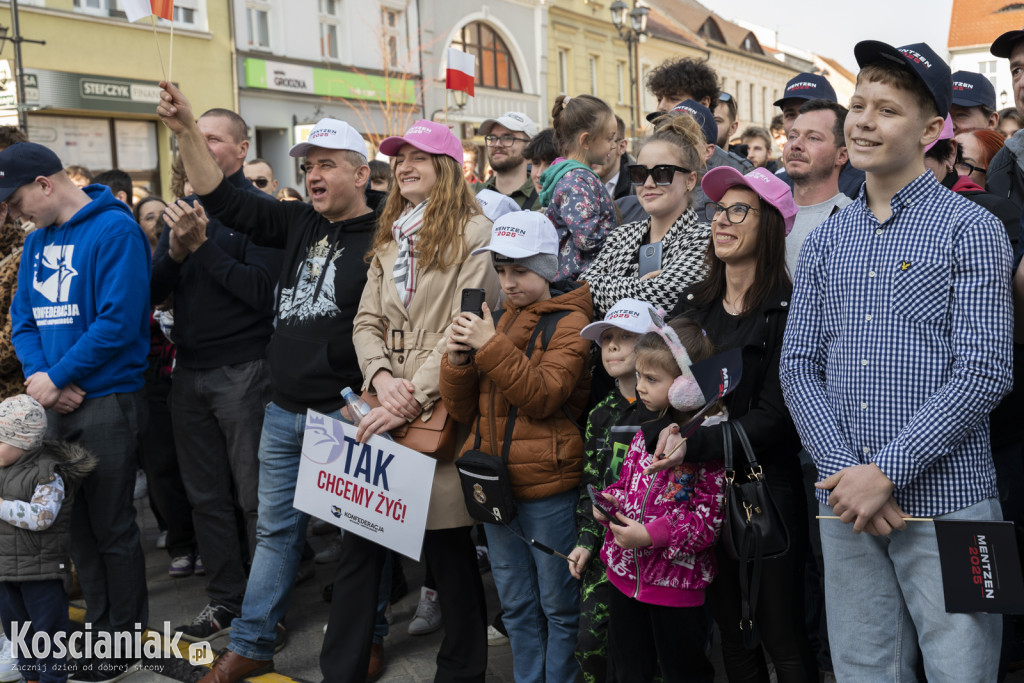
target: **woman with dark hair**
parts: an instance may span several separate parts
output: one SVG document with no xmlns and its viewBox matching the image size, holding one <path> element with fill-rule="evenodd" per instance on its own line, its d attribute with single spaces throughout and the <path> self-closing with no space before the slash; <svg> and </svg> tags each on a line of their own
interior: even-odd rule
<svg viewBox="0 0 1024 683">
<path fill-rule="evenodd" d="M 132 209 L 136 221 L 144 231 L 151 248 L 151 252 L 155 251 L 164 227 L 163 212 L 167 205 L 159 196 L 151 195 L 138 201 Z"/>
<path fill-rule="evenodd" d="M 745 647 L 740 626 L 742 605 L 741 572 L 750 570 L 718 547 L 719 575 L 708 591 L 708 603 L 722 635 L 723 658 L 729 681 L 769 681 L 764 652 L 771 657 L 779 683 L 817 681 L 817 669 L 804 628 L 803 573 L 807 533 L 806 502 L 799 458 L 800 440 L 784 402 L 779 379 L 779 360 L 792 285 L 785 263 L 785 236 L 792 227 L 797 210 L 789 187 L 765 169 L 755 169 L 745 176 L 728 166 L 709 170 L 701 185 L 711 202 L 706 206 L 707 218 L 712 221 L 711 247 L 707 254 L 705 278 L 684 292 L 672 313 L 696 319 L 719 351 L 742 348 L 743 372 L 737 388 L 725 400 L 730 421 L 743 424 L 776 504 L 788 530 L 791 546 L 784 556 L 762 562 L 759 593 L 753 619 L 761 641 L 753 650 Z M 672 467 L 686 458 L 699 461 L 723 459 L 722 425 L 702 428 L 656 468 Z M 735 453 L 737 478 L 745 477 L 742 452 Z"/>
<path fill-rule="evenodd" d="M 375 394 L 380 403 L 361 419 L 356 436 L 358 441 L 412 422 L 427 420 L 440 404 L 440 363 L 445 351 L 444 333 L 460 309 L 463 288 L 484 288 L 489 307 L 497 304 L 498 280 L 487 255 L 470 255 L 490 241 L 491 228 L 463 175 L 463 145 L 445 125 L 419 119 L 403 136 L 384 139 L 379 149 L 392 158 L 395 182 L 391 185 L 369 253 L 370 267 L 352 332 L 365 390 Z M 466 509 L 452 453 L 437 454 L 422 553 L 433 582 L 430 599 L 439 603 L 446 632 L 438 650 L 435 681 L 484 681 L 487 660 L 486 605 L 470 529 L 473 522 Z M 380 642 L 371 643 L 378 586 L 388 550 L 349 532 L 343 537 L 341 557 L 333 589 L 332 611 L 321 656 L 321 668 L 336 680 L 355 681 L 378 676 L 383 668 Z"/>
</svg>

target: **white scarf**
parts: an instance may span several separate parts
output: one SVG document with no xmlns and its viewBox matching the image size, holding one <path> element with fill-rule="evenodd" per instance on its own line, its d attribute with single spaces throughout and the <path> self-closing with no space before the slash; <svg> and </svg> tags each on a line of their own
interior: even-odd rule
<svg viewBox="0 0 1024 683">
<path fill-rule="evenodd" d="M 392 226 L 392 234 L 399 248 L 393 271 L 393 277 L 398 294 L 404 305 L 408 309 L 416 289 L 416 271 L 414 238 L 422 225 L 427 201 L 425 200 L 414 207 L 407 207 Z"/>
</svg>

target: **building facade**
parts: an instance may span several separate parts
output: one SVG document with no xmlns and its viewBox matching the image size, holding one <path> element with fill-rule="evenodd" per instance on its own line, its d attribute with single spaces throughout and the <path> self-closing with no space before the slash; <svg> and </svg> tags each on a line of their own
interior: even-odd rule
<svg viewBox="0 0 1024 683">
<path fill-rule="evenodd" d="M 423 114 L 418 3 L 406 0 L 231 0 L 237 55 L 238 110 L 253 129 L 252 155 L 263 157 L 272 165 L 280 185 L 302 189 L 303 181 L 297 160 L 287 156 L 290 146 L 305 139 L 315 122 L 326 116 L 349 122 L 366 138 L 371 159 L 381 138 L 401 132 Z"/>
<path fill-rule="evenodd" d="M 547 10 L 543 0 L 499 0 L 482 4 L 476 0 L 421 0 L 420 34 L 424 77 L 422 98 L 426 117 L 436 121 L 447 121 L 461 137 L 483 143 L 475 131 L 484 120 L 497 117 L 508 111 L 524 112 L 543 128 L 548 118 L 548 98 L 544 88 L 547 68 L 546 57 Z M 471 97 L 455 92 L 447 93 L 445 86 L 446 57 L 449 46 L 476 56 L 475 95 Z"/>
<path fill-rule="evenodd" d="M 995 89 L 997 108 L 1014 107 L 1013 89 L 1008 60 L 1004 58 L 997 58 L 991 54 L 990 47 L 993 41 L 1004 32 L 1019 29 L 1024 23 L 1024 5 L 997 0 L 953 0 L 948 45 L 950 66 L 952 71 L 964 70 L 983 74 L 992 82 Z"/>
<path fill-rule="evenodd" d="M 204 0 L 176 0 L 173 63 L 171 55 L 169 23 L 160 19 L 155 30 L 148 19 L 129 24 L 117 0 L 21 0 L 18 7 L 21 38 L 45 41 L 45 45 L 22 43 L 25 101 L 19 104 L 26 109 L 29 139 L 52 148 L 66 165 L 82 165 L 96 173 L 115 168 L 129 172 L 135 183 L 154 193 L 168 195 L 171 160 L 171 136 L 154 113 L 159 100 L 158 82 L 168 75 L 187 93 L 196 110 L 233 106 L 234 94 L 230 43 L 231 21 L 226 4 Z M 5 124 L 17 124 L 17 105 L 13 77 L 14 63 L 0 64 L 0 72 L 7 75 L 0 93 L 0 116 Z M 11 27 L 10 3 L 1 3 L 0 26 Z M 3 54 L 12 58 L 13 50 Z"/>
</svg>

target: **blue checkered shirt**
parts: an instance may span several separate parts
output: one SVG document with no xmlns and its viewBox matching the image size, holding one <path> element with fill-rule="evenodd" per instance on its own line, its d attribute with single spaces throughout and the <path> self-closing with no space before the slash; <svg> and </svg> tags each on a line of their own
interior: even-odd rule
<svg viewBox="0 0 1024 683">
<path fill-rule="evenodd" d="M 881 224 L 868 208 L 863 187 L 857 200 L 815 228 L 801 249 L 781 358 L 780 375 L 785 398 L 805 447 L 817 466 L 820 480 L 848 466 L 875 462 L 895 485 L 895 499 L 910 516 L 932 516 L 952 512 L 997 494 L 989 439 L 988 414 L 1012 386 L 1011 346 L 1013 317 L 1010 286 L 1011 248 L 1003 226 L 992 214 L 941 186 L 928 170 L 899 191 L 891 201 L 892 216 Z M 828 491 L 817 491 L 818 500 L 827 503 Z"/>
</svg>

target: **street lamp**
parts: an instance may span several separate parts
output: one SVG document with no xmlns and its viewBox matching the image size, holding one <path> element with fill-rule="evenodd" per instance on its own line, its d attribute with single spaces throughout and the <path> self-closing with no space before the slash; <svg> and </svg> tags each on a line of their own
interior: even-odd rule
<svg viewBox="0 0 1024 683">
<path fill-rule="evenodd" d="M 621 38 L 627 45 L 629 77 L 630 81 L 630 128 L 631 136 L 635 135 L 637 115 L 636 109 L 639 101 L 639 94 L 637 90 L 637 83 L 636 64 L 638 63 L 637 46 L 641 38 L 647 35 L 647 24 L 649 8 L 644 6 L 636 6 L 631 10 L 623 0 L 615 0 L 610 7 L 612 22 Z M 629 22 L 627 24 L 627 13 Z"/>
</svg>

